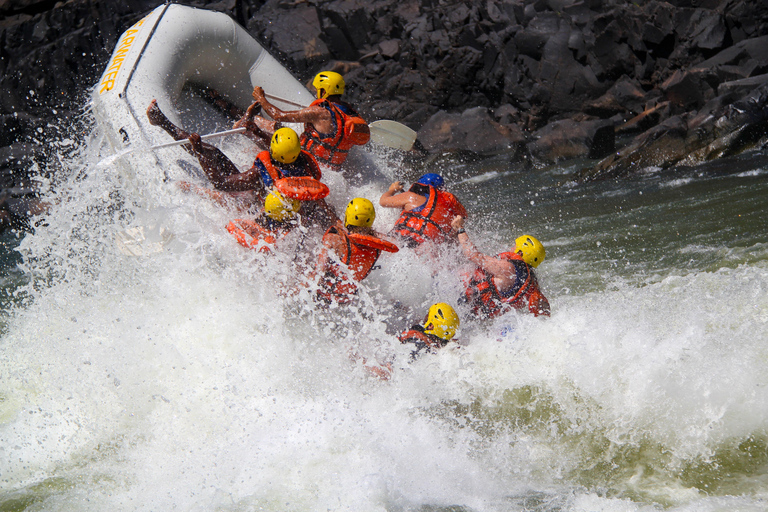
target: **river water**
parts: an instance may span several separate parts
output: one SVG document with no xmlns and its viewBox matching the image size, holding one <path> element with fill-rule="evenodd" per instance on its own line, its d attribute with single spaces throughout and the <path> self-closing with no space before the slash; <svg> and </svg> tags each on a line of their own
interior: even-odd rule
<svg viewBox="0 0 768 512">
<path fill-rule="evenodd" d="M 302 293 L 287 296 L 281 292 L 295 273 L 295 250 L 268 257 L 240 248 L 223 228 L 234 213 L 181 191 L 154 169 L 101 168 L 97 163 L 109 155 L 97 130 L 67 154 L 48 198 L 54 205 L 36 232 L 18 241 L 6 234 L 2 276 L 4 312 L 0 356 L 0 510 L 369 511 L 755 511 L 768 509 L 768 199 L 768 156 L 758 153 L 673 172 L 648 169 L 633 179 L 577 186 L 566 183 L 576 167 L 517 172 L 504 158 L 441 167 L 452 190 L 469 209 L 467 231 L 479 249 L 499 253 L 525 231 L 545 243 L 548 258 L 536 270 L 554 314 L 548 319 L 513 313 L 487 325 L 465 321 L 454 345 L 411 362 L 391 334 L 414 323 L 432 301 L 456 302 L 459 292 L 454 254 L 436 268 L 406 251 L 381 259 L 381 267 L 366 280 L 359 306 L 322 311 Z M 411 177 L 392 155 L 374 155 L 379 174 L 353 183 L 327 172 L 333 204 L 340 208 L 354 195 L 377 200 L 392 178 Z M 130 257 L 118 251 L 115 234 L 136 226 L 153 227 L 161 251 Z M 390 381 L 375 379 L 351 353 L 395 364 Z M 397 216 L 380 209 L 374 227 L 385 232 Z"/>
</svg>

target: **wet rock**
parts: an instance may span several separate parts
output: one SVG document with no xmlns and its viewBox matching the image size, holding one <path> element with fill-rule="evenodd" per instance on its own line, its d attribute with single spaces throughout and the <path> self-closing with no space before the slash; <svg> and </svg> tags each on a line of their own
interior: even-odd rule
<svg viewBox="0 0 768 512">
<path fill-rule="evenodd" d="M 768 73 L 747 78 L 721 83 L 718 87 L 717 91 L 720 96 L 728 93 L 735 93 L 740 96 L 745 95 L 768 83 Z"/>
<path fill-rule="evenodd" d="M 586 103 L 584 110 L 587 114 L 594 115 L 603 118 L 607 118 L 619 113 L 627 113 L 638 114 L 644 110 L 644 103 L 646 98 L 646 94 L 642 89 L 638 81 L 630 78 L 625 75 L 618 80 L 604 95 L 597 99 Z"/>
<path fill-rule="evenodd" d="M 530 56 L 538 61 L 543 55 L 544 47 L 548 41 L 560 31 L 560 17 L 553 12 L 538 14 L 529 22 L 527 26 L 516 34 L 514 39 L 517 49 L 520 54 Z"/>
<path fill-rule="evenodd" d="M 601 120 L 584 121 L 580 122 L 569 119 L 551 123 L 532 134 L 533 143 L 528 144 L 528 149 L 532 157 L 542 163 L 549 164 L 577 158 L 600 158 L 615 150 L 615 138 L 613 122 Z"/>
<path fill-rule="evenodd" d="M 469 151 L 484 156 L 488 156 L 512 150 L 519 150 L 525 141 L 521 130 L 512 130 L 493 120 L 485 107 L 472 108 L 460 114 L 441 111 L 432 116 L 418 132 L 418 137 L 426 151 Z"/>
<path fill-rule="evenodd" d="M 701 69 L 689 71 L 677 71 L 666 81 L 662 84 L 660 88 L 664 93 L 668 101 L 684 110 L 697 109 L 715 96 L 715 90 L 705 78 L 710 75 L 709 69 Z"/>
<path fill-rule="evenodd" d="M 325 34 L 316 8 L 309 6 L 298 6 L 293 9 L 285 9 L 275 8 L 263 10 L 248 22 L 248 29 L 262 39 L 270 47 L 275 51 L 300 74 L 305 74 L 306 70 L 314 64 L 329 61 L 333 57 L 326 41 L 333 45 L 335 50 L 343 57 L 352 58 L 356 56 L 343 36 L 332 30 Z"/>
<path fill-rule="evenodd" d="M 685 152 L 685 136 L 687 132 L 687 127 L 685 116 L 674 116 L 639 136 L 629 145 L 602 160 L 592 168 L 582 170 L 577 177 L 577 182 L 585 182 L 619 177 L 644 170 L 650 167 L 664 167 L 667 163 L 677 161 L 683 157 Z"/>
<path fill-rule="evenodd" d="M 623 135 L 641 132 L 649 129 L 658 124 L 663 120 L 667 119 L 670 115 L 670 102 L 664 101 L 653 105 L 646 109 L 641 113 L 616 127 L 615 131 L 617 135 Z"/>
<path fill-rule="evenodd" d="M 637 137 L 626 147 L 601 161 L 593 168 L 582 170 L 576 180 L 582 182 L 626 176 L 650 167 L 667 168 L 677 164 L 688 165 L 739 153 L 752 148 L 768 135 L 768 85 L 764 85 L 745 98 L 732 103 L 730 97 L 717 97 L 702 107 L 701 112 L 695 115 L 690 113 L 672 117 Z"/>
</svg>

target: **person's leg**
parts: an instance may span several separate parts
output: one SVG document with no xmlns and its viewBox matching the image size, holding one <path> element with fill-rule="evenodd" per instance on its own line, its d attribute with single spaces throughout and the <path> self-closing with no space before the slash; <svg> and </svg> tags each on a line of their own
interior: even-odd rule
<svg viewBox="0 0 768 512">
<path fill-rule="evenodd" d="M 158 126 L 162 128 L 177 141 L 189 138 L 190 133 L 183 130 L 171 122 L 167 117 L 160 109 L 156 100 L 153 99 L 147 110 L 147 115 L 151 125 Z"/>
<path fill-rule="evenodd" d="M 147 110 L 147 115 L 151 124 L 162 128 L 176 140 L 190 139 L 190 144 L 181 145 L 186 151 L 197 158 L 207 177 L 215 184 L 221 182 L 223 178 L 240 172 L 234 164 L 222 151 L 210 144 L 203 142 L 198 134 L 187 132 L 172 123 L 160 109 L 156 100 L 152 100 Z"/>
</svg>

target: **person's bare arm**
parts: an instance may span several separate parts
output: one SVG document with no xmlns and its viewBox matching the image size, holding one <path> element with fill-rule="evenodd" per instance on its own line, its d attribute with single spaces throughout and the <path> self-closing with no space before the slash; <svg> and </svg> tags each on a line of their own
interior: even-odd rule
<svg viewBox="0 0 768 512">
<path fill-rule="evenodd" d="M 424 197 L 409 191 L 407 192 L 403 192 L 404 188 L 402 182 L 397 181 L 391 184 L 388 190 L 380 197 L 379 204 L 384 207 L 399 208 L 407 211 L 422 205 L 427 200 Z"/>
<path fill-rule="evenodd" d="M 268 147 L 270 139 L 276 128 L 277 123 L 266 119 L 256 114 L 260 106 L 258 102 L 253 102 L 248 108 L 243 116 L 233 124 L 233 128 L 246 128 L 245 135 L 261 147 Z"/>
<path fill-rule="evenodd" d="M 186 181 L 180 181 L 176 183 L 178 187 L 185 192 L 193 192 L 199 195 L 210 199 L 217 204 L 224 207 L 228 206 L 227 199 L 221 191 L 213 190 L 198 186 Z"/>
<path fill-rule="evenodd" d="M 251 167 L 248 171 L 231 175 L 224 178 L 220 181 L 214 183 L 215 189 L 226 191 L 245 191 L 252 190 L 256 191 L 259 197 L 265 197 L 265 189 L 259 172 L 255 167 Z"/>
<path fill-rule="evenodd" d="M 260 104 L 264 112 L 268 115 L 275 121 L 279 123 L 308 123 L 313 125 L 320 133 L 327 133 L 331 131 L 332 125 L 332 120 L 331 113 L 325 108 L 318 106 L 311 106 L 299 110 L 289 111 L 284 111 L 279 108 L 268 101 L 262 88 L 258 86 L 254 88 L 253 95 L 254 99 Z"/>
<path fill-rule="evenodd" d="M 463 252 L 468 259 L 497 277 L 503 279 L 508 279 L 511 271 L 515 271 L 509 262 L 498 258 L 486 255 L 478 251 L 469 239 L 468 235 L 464 230 L 464 218 L 461 216 L 456 216 L 452 221 L 451 225 L 454 231 L 458 232 L 457 237 Z"/>
<path fill-rule="evenodd" d="M 404 189 L 402 182 L 396 181 L 391 184 L 386 192 L 381 195 L 379 202 L 380 205 L 386 207 L 398 207 L 402 208 L 403 204 L 403 200 L 402 193 Z"/>
</svg>

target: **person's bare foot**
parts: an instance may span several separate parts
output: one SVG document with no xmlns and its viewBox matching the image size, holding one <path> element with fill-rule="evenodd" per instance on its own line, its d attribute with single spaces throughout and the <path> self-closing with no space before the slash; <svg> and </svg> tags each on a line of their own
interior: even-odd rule
<svg viewBox="0 0 768 512">
<path fill-rule="evenodd" d="M 147 110 L 147 116 L 151 125 L 158 126 L 162 128 L 176 140 L 180 140 L 188 138 L 189 134 L 172 123 L 160 109 L 155 98 L 153 99 L 150 104 Z"/>
<path fill-rule="evenodd" d="M 167 123 L 168 121 L 167 117 L 163 114 L 158 105 L 156 99 L 153 99 L 150 104 L 147 110 L 147 114 L 149 121 L 151 125 L 160 126 Z"/>
</svg>

